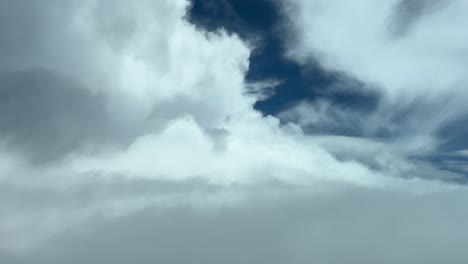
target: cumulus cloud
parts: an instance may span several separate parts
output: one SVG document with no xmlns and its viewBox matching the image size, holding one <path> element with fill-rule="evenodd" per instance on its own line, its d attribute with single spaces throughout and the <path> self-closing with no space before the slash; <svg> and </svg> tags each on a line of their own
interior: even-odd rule
<svg viewBox="0 0 468 264">
<path fill-rule="evenodd" d="M 224 32 L 208 33 L 199 30 L 184 19 L 189 2 L 184 0 L 134 1 L 87 0 L 83 1 L 6 1 L 0 1 L 0 189 L 0 263 L 144 263 L 165 262 L 246 263 L 363 262 L 398 263 L 409 260 L 413 263 L 426 263 L 421 254 L 428 251 L 435 264 L 440 258 L 459 264 L 467 256 L 460 248 L 468 238 L 460 226 L 468 212 L 459 202 L 467 197 L 466 188 L 431 179 L 457 178 L 461 175 L 443 172 L 427 164 L 420 165 L 390 146 L 372 141 L 333 137 L 327 138 L 308 135 L 295 123 L 282 123 L 277 117 L 265 116 L 253 109 L 256 98 L 249 94 L 244 78 L 249 65 L 250 48 L 236 36 Z M 275 81 L 256 84 L 260 90 L 275 85 Z"/>
</svg>

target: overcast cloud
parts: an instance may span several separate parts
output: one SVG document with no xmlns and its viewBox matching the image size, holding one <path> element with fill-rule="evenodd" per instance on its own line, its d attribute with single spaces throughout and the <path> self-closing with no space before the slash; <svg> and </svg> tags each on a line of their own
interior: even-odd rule
<svg viewBox="0 0 468 264">
<path fill-rule="evenodd" d="M 247 84 L 245 79 L 253 46 L 221 30 L 215 33 L 204 32 L 185 20 L 189 2 L 184 0 L 104 0 L 62 1 L 0 0 L 0 263 L 77 263 L 373 263 L 466 263 L 468 256 L 464 247 L 468 241 L 468 231 L 466 227 L 468 190 L 462 183 L 465 178 L 464 172 L 443 170 L 429 161 L 413 156 L 439 152 L 445 128 L 458 122 L 466 113 L 466 35 L 462 29 L 468 24 L 465 1 L 360 1 L 285 0 L 280 3 L 289 19 L 291 38 L 299 41 L 289 43 L 287 56 L 300 62 L 314 59 L 327 68 L 345 72 L 366 84 L 366 88 L 383 95 L 383 100 L 375 112 L 363 114 L 336 107 L 325 101 L 299 104 L 276 116 L 264 116 L 253 107 L 255 102 L 272 96 L 279 79 Z M 366 136 L 359 138 L 308 133 L 309 126 L 321 126 L 327 131 L 341 127 L 364 130 Z M 380 130 L 385 130 L 390 140 L 377 140 Z"/>
</svg>

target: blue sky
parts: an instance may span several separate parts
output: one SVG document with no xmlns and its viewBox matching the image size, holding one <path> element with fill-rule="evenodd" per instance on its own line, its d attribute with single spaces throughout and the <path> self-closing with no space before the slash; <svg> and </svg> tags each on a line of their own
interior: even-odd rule
<svg viewBox="0 0 468 264">
<path fill-rule="evenodd" d="M 468 200 L 467 82 L 468 4 L 465 0 L 245 0 L 42 0 L 0 0 L 0 263 L 13 264 L 236 263 L 300 264 L 305 263 L 413 264 L 466 263 Z"/>
</svg>

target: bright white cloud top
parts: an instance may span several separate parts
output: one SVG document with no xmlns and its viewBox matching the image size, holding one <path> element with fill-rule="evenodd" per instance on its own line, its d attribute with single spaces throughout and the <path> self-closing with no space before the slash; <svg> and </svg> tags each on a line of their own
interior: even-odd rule
<svg viewBox="0 0 468 264">
<path fill-rule="evenodd" d="M 0 263 L 388 263 L 466 263 L 468 255 L 464 250 L 468 237 L 464 224 L 468 211 L 462 202 L 468 198 L 467 187 L 441 181 L 462 176 L 407 158 L 407 144 L 341 137 L 305 135 L 298 124 L 281 124 L 277 117 L 264 117 L 252 107 L 257 99 L 247 94 L 244 78 L 249 66 L 250 47 L 234 35 L 199 31 L 184 19 L 189 2 L 183 0 L 137 1 L 112 0 L 51 1 L 0 1 L 0 88 L 0 125 L 1 129 L 0 162 Z M 396 1 L 299 1 L 289 0 L 286 10 L 296 18 L 292 26 L 299 42 L 291 48 L 291 56 L 300 61 L 316 55 L 326 67 L 346 71 L 384 91 L 386 102 L 377 114 L 380 119 L 392 108 L 403 108 L 417 100 L 423 100 L 411 120 L 418 123 L 427 109 L 434 106 L 452 119 L 459 118 L 460 107 L 467 94 L 463 89 L 466 63 L 458 56 L 466 51 L 459 29 L 468 24 L 461 10 L 468 10 L 461 0 L 425 8 L 416 22 L 393 23 Z M 309 119 L 310 115 L 320 115 L 320 106 L 300 106 L 282 115 L 302 115 L 301 122 L 333 122 L 322 116 Z M 413 137 L 431 137 L 443 118 L 431 113 L 425 127 L 411 131 Z"/>
</svg>

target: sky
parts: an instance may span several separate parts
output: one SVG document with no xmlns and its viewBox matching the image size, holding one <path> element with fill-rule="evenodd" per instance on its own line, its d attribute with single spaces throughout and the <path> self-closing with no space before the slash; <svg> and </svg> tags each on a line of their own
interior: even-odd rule
<svg viewBox="0 0 468 264">
<path fill-rule="evenodd" d="M 463 0 L 145 0 L 43 0 L 0 0 L 0 263 L 10 264 L 231 263 L 282 264 L 323 263 L 334 264 L 467 263 L 468 173 L 468 108 L 464 106 L 468 98 L 468 30 L 468 2 Z"/>
</svg>

